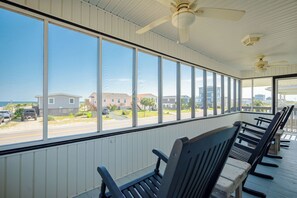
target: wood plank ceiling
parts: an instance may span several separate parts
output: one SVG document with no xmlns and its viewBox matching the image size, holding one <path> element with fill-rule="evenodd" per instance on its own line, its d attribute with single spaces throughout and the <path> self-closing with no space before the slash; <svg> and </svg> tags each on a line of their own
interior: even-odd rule
<svg viewBox="0 0 297 198">
<path fill-rule="evenodd" d="M 195 23 L 191 26 L 190 33 L 190 41 L 183 44 L 193 49 L 224 64 L 236 67 L 240 70 L 246 70 L 251 69 L 255 62 L 258 54 L 264 54 L 269 62 L 285 60 L 292 64 L 297 64 L 297 0 L 199 0 L 199 6 L 204 7 L 210 7 L 236 9 L 244 10 L 247 12 L 240 21 L 233 22 L 216 19 L 204 18 L 200 18 L 196 17 Z M 169 8 L 161 4 L 155 0 L 83 0 L 115 15 L 140 26 L 144 26 L 159 18 L 170 14 Z M 177 34 L 177 30 L 172 26 L 171 22 L 168 22 L 152 30 L 154 32 L 174 41 L 178 39 Z M 256 45 L 248 47 L 242 45 L 241 40 L 244 36 L 253 33 L 259 33 L 264 35 L 260 41 Z"/>
</svg>

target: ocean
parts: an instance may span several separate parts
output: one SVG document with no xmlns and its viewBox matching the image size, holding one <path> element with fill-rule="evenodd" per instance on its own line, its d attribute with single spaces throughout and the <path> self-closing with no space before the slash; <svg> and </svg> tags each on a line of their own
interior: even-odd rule
<svg viewBox="0 0 297 198">
<path fill-rule="evenodd" d="M 8 104 L 17 104 L 32 103 L 36 103 L 36 101 L 11 101 L 13 102 L 9 101 L 0 101 L 0 107 L 3 107 L 7 105 Z"/>
</svg>

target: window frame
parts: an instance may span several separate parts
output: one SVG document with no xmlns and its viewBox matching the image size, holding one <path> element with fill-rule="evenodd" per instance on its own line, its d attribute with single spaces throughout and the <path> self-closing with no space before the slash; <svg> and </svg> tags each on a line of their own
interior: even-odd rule
<svg viewBox="0 0 297 198">
<path fill-rule="evenodd" d="M 44 25 L 44 34 L 43 45 L 44 43 L 43 85 L 44 124 L 43 131 L 43 139 L 39 141 L 28 141 L 14 144 L 0 145 L 0 149 L 3 150 L 26 147 L 32 145 L 44 145 L 51 143 L 51 147 L 53 142 L 57 142 L 57 145 L 66 143 L 75 139 L 79 140 L 81 138 L 98 137 L 98 135 L 102 130 L 102 121 L 101 116 L 97 116 L 98 131 L 85 134 L 79 134 L 71 136 L 62 136 L 62 137 L 47 139 L 48 133 L 47 127 L 48 121 L 48 98 L 48 77 L 48 23 L 56 25 L 91 36 L 96 37 L 98 41 L 98 62 L 97 66 L 98 70 L 97 80 L 99 85 L 97 87 L 97 104 L 100 104 L 97 111 L 98 115 L 101 115 L 102 109 L 101 105 L 102 103 L 102 79 L 102 39 L 132 48 L 134 52 L 133 61 L 134 65 L 132 69 L 134 75 L 132 80 L 134 84 L 132 87 L 132 91 L 137 94 L 137 79 L 135 73 L 137 70 L 137 56 L 135 56 L 138 50 L 148 52 L 159 57 L 160 63 L 165 58 L 173 61 L 176 63 L 177 75 L 177 85 L 176 87 L 177 91 L 176 95 L 177 105 L 177 120 L 167 123 L 169 122 L 158 121 L 163 125 L 177 124 L 185 122 L 211 118 L 212 116 L 206 117 L 207 115 L 203 117 L 195 117 L 195 109 L 193 106 L 196 101 L 192 99 L 192 118 L 180 121 L 180 98 L 181 100 L 180 91 L 180 65 L 184 64 L 191 67 L 192 90 L 191 94 L 192 98 L 195 92 L 195 79 L 195 72 L 193 72 L 196 68 L 201 69 L 206 75 L 206 70 L 212 72 L 216 75 L 221 75 L 222 80 L 224 75 L 229 77 L 232 75 L 227 75 L 194 63 L 182 60 L 177 57 L 173 57 L 164 53 L 155 51 L 155 50 L 146 48 L 138 44 L 133 43 L 96 31 L 91 30 L 64 20 L 44 15 L 36 10 L 36 14 L 33 10 L 28 11 L 16 6 L 12 6 L 7 3 L 0 2 L 0 8 L 19 13 L 25 17 L 30 17 L 42 21 Z M 143 130 L 145 127 L 137 128 L 137 118 L 133 118 L 133 124 L 131 129 L 120 128 L 120 129 L 111 131 L 110 136 L 117 135 L 117 133 L 123 133 L 123 131 L 134 131 Z M 206 86 L 205 77 L 203 79 L 203 84 L 204 94 L 208 94 L 205 90 Z M 162 90 L 159 89 L 159 100 L 162 100 Z M 159 110 L 159 118 L 162 117 L 163 110 Z M 147 127 L 160 127 L 160 125 L 154 124 Z M 162 87 L 162 80 L 158 80 L 158 85 Z M 136 104 L 135 97 L 131 100 L 134 105 Z M 205 104 L 204 106 L 204 114 L 207 113 Z M 159 72 L 159 78 L 162 79 L 162 76 Z M 212 85 L 216 88 L 216 82 Z M 222 95 L 222 103 L 224 102 L 224 98 Z M 159 69 L 161 68 L 162 64 L 159 64 Z M 54 103 L 55 105 L 55 99 L 53 97 Z M 131 107 L 135 110 L 135 106 Z M 222 107 L 222 111 L 224 111 L 223 106 Z M 163 105 L 157 105 L 160 107 Z M 103 134 L 102 137 L 106 137 Z M 221 116 L 226 113 L 224 112 Z"/>
</svg>

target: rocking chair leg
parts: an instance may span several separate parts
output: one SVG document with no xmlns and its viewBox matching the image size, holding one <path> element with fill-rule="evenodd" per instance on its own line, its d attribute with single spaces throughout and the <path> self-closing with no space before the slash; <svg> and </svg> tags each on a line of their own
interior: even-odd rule
<svg viewBox="0 0 297 198">
<path fill-rule="evenodd" d="M 263 192 L 256 191 L 246 187 L 243 187 L 243 191 L 252 195 L 263 198 L 266 198 L 266 194 L 262 193 Z"/>
<path fill-rule="evenodd" d="M 267 155 L 264 156 L 266 157 L 279 159 L 282 159 L 284 157 L 280 156 L 267 154 Z"/>
<path fill-rule="evenodd" d="M 270 175 L 265 174 L 256 172 L 250 172 L 250 174 L 255 176 L 267 179 L 273 180 L 274 178 Z"/>
<path fill-rule="evenodd" d="M 258 164 L 271 167 L 279 167 L 277 164 L 264 162 L 261 162 Z"/>
</svg>

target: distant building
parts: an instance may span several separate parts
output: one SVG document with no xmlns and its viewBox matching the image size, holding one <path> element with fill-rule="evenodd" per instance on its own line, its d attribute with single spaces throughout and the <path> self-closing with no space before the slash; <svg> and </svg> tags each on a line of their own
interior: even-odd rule
<svg viewBox="0 0 297 198">
<path fill-rule="evenodd" d="M 162 102 L 163 106 L 163 108 L 168 109 L 176 109 L 176 96 L 163 96 Z"/>
<path fill-rule="evenodd" d="M 62 93 L 57 93 L 55 94 L 49 94 L 48 97 L 48 114 L 51 115 L 56 115 L 60 116 L 63 115 L 68 115 L 72 113 L 74 114 L 78 112 L 79 110 L 79 99 L 81 96 L 74 95 Z M 42 116 L 43 114 L 43 96 L 36 96 L 36 97 L 38 101 L 38 105 L 39 115 Z"/>
<path fill-rule="evenodd" d="M 103 93 L 102 96 L 102 104 L 103 108 L 106 108 L 111 105 L 115 105 L 120 109 L 131 108 L 132 101 L 132 97 L 127 94 L 123 93 Z M 96 92 L 93 92 L 89 97 L 89 102 L 96 107 L 97 107 L 97 96 Z"/>
<path fill-rule="evenodd" d="M 256 94 L 254 98 L 256 100 L 264 101 L 265 99 L 265 95 L 263 94 Z"/>
<path fill-rule="evenodd" d="M 214 87 L 212 86 L 207 86 L 207 101 L 208 107 L 213 107 L 214 95 L 214 90 L 213 92 Z M 203 92 L 203 90 L 204 92 L 203 87 L 199 87 L 199 91 L 198 104 L 203 105 L 203 100 L 204 102 L 203 98 L 204 98 Z M 217 87 L 216 90 L 216 95 L 217 99 L 220 99 L 221 97 L 221 87 Z M 216 100 L 219 102 L 218 106 L 222 105 L 220 104 L 220 100 Z M 196 100 L 197 102 L 197 99 Z"/>
<path fill-rule="evenodd" d="M 155 109 L 157 109 L 158 105 L 157 96 L 154 95 L 150 93 L 144 93 L 142 94 L 138 94 L 137 97 L 137 103 L 138 107 L 141 107 L 142 106 L 141 103 L 140 103 L 143 98 L 152 98 L 154 100 L 155 104 L 156 105 L 150 108 Z M 149 107 L 146 107 L 147 111 Z"/>
</svg>

